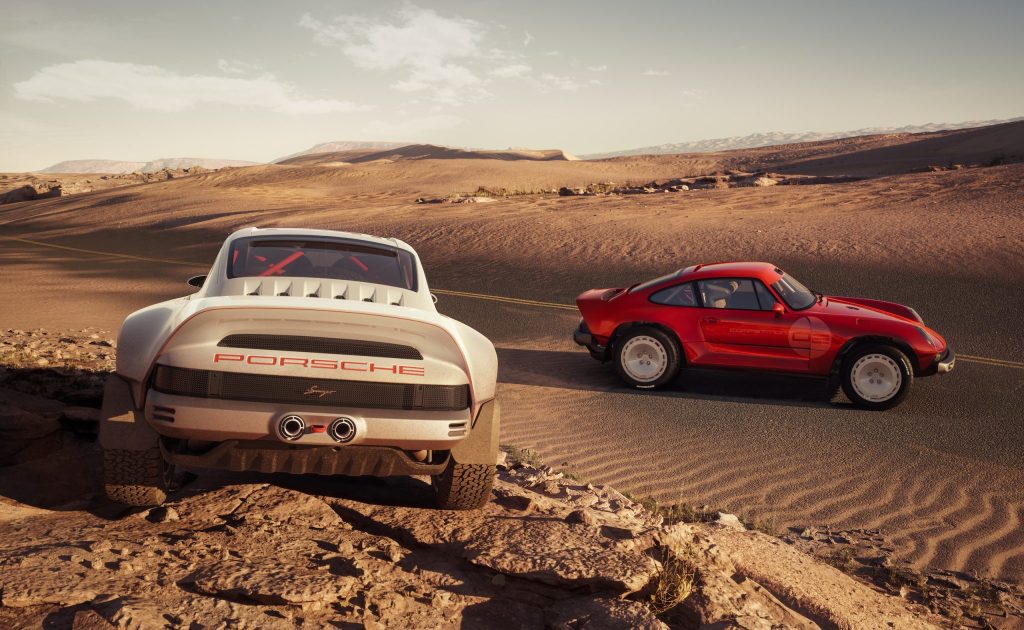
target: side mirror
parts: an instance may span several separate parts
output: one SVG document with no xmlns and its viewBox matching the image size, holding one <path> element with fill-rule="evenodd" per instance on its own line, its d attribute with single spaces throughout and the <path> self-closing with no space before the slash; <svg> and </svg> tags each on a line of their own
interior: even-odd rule
<svg viewBox="0 0 1024 630">
<path fill-rule="evenodd" d="M 199 275 L 191 277 L 187 280 L 187 285 L 197 288 L 201 288 L 204 284 L 207 277 L 206 275 Z"/>
<path fill-rule="evenodd" d="M 775 313 L 776 317 L 780 317 L 787 312 L 785 308 L 780 302 L 775 302 L 772 306 L 771 310 Z"/>
</svg>

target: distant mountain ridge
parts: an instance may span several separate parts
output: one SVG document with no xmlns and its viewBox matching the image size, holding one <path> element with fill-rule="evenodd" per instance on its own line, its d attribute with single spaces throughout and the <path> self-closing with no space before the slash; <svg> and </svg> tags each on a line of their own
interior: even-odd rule
<svg viewBox="0 0 1024 630">
<path fill-rule="evenodd" d="M 901 127 L 877 127 L 839 132 L 770 132 L 731 137 L 708 139 L 677 143 L 671 143 L 610 152 L 581 155 L 581 159 L 598 159 L 623 156 L 689 153 L 705 153 L 776 145 L 791 144 L 879 134 L 920 133 L 952 130 L 993 125 L 1024 120 L 1024 116 L 1009 119 L 978 121 L 968 121 L 957 123 L 929 123 L 921 125 L 909 125 Z"/>
<path fill-rule="evenodd" d="M 260 163 L 248 161 L 206 158 L 163 158 L 145 162 L 96 159 L 74 160 L 63 161 L 35 172 L 42 173 L 74 173 L 119 174 L 138 172 L 146 173 L 159 171 L 165 169 L 182 169 L 197 166 L 210 169 L 217 169 L 227 167 L 253 166 Z"/>
</svg>

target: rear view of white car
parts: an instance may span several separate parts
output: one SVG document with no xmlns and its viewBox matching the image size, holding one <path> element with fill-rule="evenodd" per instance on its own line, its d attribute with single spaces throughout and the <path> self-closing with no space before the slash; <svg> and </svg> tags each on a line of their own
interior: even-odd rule
<svg viewBox="0 0 1024 630">
<path fill-rule="evenodd" d="M 100 435 L 108 497 L 130 505 L 154 505 L 165 501 L 174 467 L 327 475 L 374 476 L 430 475 L 440 508 L 471 509 L 486 503 L 494 481 L 500 415 L 495 398 L 497 359 L 492 343 L 470 327 L 437 313 L 420 261 L 413 249 L 401 241 L 335 231 L 249 228 L 232 234 L 223 245 L 208 275 L 190 279 L 197 293 L 147 307 L 128 316 L 119 333 L 116 374 L 107 381 Z"/>
</svg>

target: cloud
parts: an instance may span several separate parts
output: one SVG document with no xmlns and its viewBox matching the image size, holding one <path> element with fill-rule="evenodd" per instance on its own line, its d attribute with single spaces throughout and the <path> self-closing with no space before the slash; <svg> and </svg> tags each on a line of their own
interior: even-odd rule
<svg viewBox="0 0 1024 630">
<path fill-rule="evenodd" d="M 658 76 L 667 76 L 670 74 L 668 71 L 649 69 L 641 73 L 645 76 L 649 76 L 653 77 Z"/>
<path fill-rule="evenodd" d="M 372 120 L 361 128 L 361 133 L 366 137 L 386 139 L 394 139 L 398 141 L 417 140 L 421 138 L 423 134 L 430 132 L 450 129 L 458 126 L 463 121 L 460 117 L 449 114 L 440 114 L 415 117 L 409 116 L 407 111 L 402 111 L 392 120 Z"/>
<path fill-rule="evenodd" d="M 601 65 L 597 66 L 588 66 L 587 70 L 594 72 L 602 72 L 607 71 L 608 67 L 605 63 Z"/>
<path fill-rule="evenodd" d="M 181 75 L 157 66 L 99 60 L 80 60 L 43 67 L 27 80 L 14 84 L 15 95 L 20 99 L 38 102 L 50 102 L 61 100 L 88 102 L 103 100 L 120 100 L 141 109 L 163 112 L 178 112 L 191 109 L 201 104 L 219 104 L 267 109 L 285 114 L 318 114 L 355 111 L 364 108 L 350 102 L 330 99 L 310 99 L 300 96 L 295 87 L 268 74 L 250 78 L 206 75 Z"/>
<path fill-rule="evenodd" d="M 527 31 L 524 35 L 523 46 L 524 47 L 528 47 L 533 40 L 534 38 L 531 33 Z"/>
<path fill-rule="evenodd" d="M 236 59 L 229 60 L 221 58 L 217 62 L 217 66 L 220 71 L 226 74 L 247 74 L 256 72 L 262 69 L 259 65 L 247 63 Z"/>
<path fill-rule="evenodd" d="M 539 76 L 542 83 L 553 88 L 566 91 L 576 91 L 586 85 L 570 77 L 557 75 L 550 73 L 545 73 Z"/>
<path fill-rule="evenodd" d="M 530 72 L 532 68 L 528 65 L 524 64 L 512 64 L 492 69 L 489 74 L 501 78 L 514 78 L 524 76 Z"/>
<path fill-rule="evenodd" d="M 465 62 L 487 58 L 491 54 L 481 48 L 486 29 L 479 23 L 471 19 L 443 17 L 432 10 L 407 5 L 396 14 L 396 21 L 384 21 L 349 15 L 338 16 L 329 23 L 324 23 L 306 14 L 301 19 L 299 25 L 314 32 L 314 40 L 321 44 L 336 47 L 358 67 L 370 70 L 398 70 L 406 73 L 405 77 L 392 85 L 396 89 L 409 92 L 426 91 L 435 102 L 455 105 L 479 99 L 488 95 L 476 73 L 467 66 Z"/>
</svg>

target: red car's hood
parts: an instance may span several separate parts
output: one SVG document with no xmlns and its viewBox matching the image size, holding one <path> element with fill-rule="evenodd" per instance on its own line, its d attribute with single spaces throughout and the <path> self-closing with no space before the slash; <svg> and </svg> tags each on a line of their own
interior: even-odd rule
<svg viewBox="0 0 1024 630">
<path fill-rule="evenodd" d="M 886 319 L 913 323 L 918 325 L 922 323 L 916 313 L 908 307 L 895 303 L 859 298 L 837 297 L 825 297 L 822 301 L 810 307 L 806 312 L 828 315 L 850 316 L 868 319 Z"/>
</svg>

